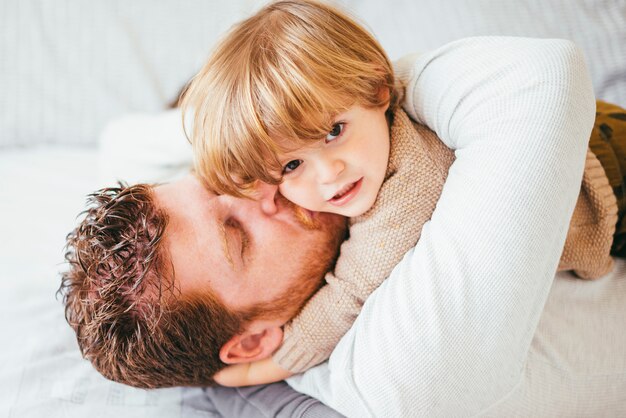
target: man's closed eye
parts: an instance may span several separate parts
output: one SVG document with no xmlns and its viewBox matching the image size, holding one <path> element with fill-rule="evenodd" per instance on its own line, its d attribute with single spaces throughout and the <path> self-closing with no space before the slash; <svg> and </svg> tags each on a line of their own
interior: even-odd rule
<svg viewBox="0 0 626 418">
<path fill-rule="evenodd" d="M 230 257 L 229 257 L 233 264 L 238 264 L 235 262 L 239 261 L 241 265 L 245 264 L 245 257 L 249 243 L 248 235 L 239 221 L 233 218 L 229 218 L 224 222 L 227 242 L 226 247 Z"/>
</svg>

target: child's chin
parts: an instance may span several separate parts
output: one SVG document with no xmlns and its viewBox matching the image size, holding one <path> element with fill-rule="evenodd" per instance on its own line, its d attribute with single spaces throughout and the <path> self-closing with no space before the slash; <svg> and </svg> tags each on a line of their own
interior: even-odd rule
<svg viewBox="0 0 626 418">
<path fill-rule="evenodd" d="M 361 205 L 354 205 L 354 207 L 350 207 L 342 208 L 338 209 L 335 213 L 348 217 L 355 217 L 360 216 L 367 212 L 369 210 L 370 206 L 365 207 Z"/>
</svg>

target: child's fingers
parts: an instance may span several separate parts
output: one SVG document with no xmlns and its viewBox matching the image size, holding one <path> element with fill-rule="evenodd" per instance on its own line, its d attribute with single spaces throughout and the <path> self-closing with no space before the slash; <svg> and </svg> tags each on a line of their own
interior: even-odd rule
<svg viewBox="0 0 626 418">
<path fill-rule="evenodd" d="M 247 367 L 250 365 L 244 364 L 240 364 L 236 365 L 228 366 L 216 373 L 214 377 L 215 382 L 222 386 L 231 387 L 246 386 L 244 385 L 250 384 L 246 382 L 247 372 Z"/>
<path fill-rule="evenodd" d="M 274 383 L 286 379 L 294 374 L 282 368 L 276 364 L 270 359 L 263 360 L 251 363 L 245 363 L 228 366 L 215 374 L 214 378 L 215 382 L 222 386 L 231 387 L 236 387 L 253 385 Z"/>
</svg>

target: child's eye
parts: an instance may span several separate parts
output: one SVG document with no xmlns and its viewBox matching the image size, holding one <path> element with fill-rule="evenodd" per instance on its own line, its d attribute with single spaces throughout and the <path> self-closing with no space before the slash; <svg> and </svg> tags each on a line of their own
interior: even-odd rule
<svg viewBox="0 0 626 418">
<path fill-rule="evenodd" d="M 344 127 L 344 123 L 337 123 L 333 125 L 332 129 L 326 137 L 325 139 L 326 143 L 331 142 L 338 138 L 341 134 L 343 131 Z"/>
<path fill-rule="evenodd" d="M 302 162 L 302 160 L 291 160 L 284 166 L 283 170 L 283 174 L 287 174 L 293 171 L 298 168 L 298 167 Z"/>
</svg>

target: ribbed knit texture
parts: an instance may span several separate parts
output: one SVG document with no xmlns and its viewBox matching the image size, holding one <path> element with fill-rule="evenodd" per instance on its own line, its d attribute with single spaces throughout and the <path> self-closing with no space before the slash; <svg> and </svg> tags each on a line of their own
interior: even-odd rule
<svg viewBox="0 0 626 418">
<path fill-rule="evenodd" d="M 401 108 L 394 113 L 390 135 L 391 141 L 389 162 L 384 182 L 372 208 L 364 214 L 351 219 L 350 239 L 343 243 L 334 272 L 326 274 L 326 285 L 316 293 L 299 314 L 285 328 L 283 343 L 273 358 L 280 366 L 293 372 L 302 372 L 327 359 L 339 340 L 348 330 L 356 318 L 365 300 L 388 276 L 407 251 L 417 243 L 423 226 L 431 217 L 442 190 L 449 168 L 454 160 L 454 152 L 443 144 L 434 132 L 422 125 L 412 122 Z M 610 254 L 617 218 L 617 202 L 602 165 L 589 149 L 580 194 L 572 219 L 558 270 L 573 270 L 580 278 L 595 279 L 608 273 L 614 264 Z"/>
<path fill-rule="evenodd" d="M 558 267 L 559 271 L 572 270 L 580 277 L 586 279 L 596 279 L 608 273 L 613 268 L 613 261 L 610 255 L 618 216 L 617 201 L 603 167 L 592 151 L 588 149 L 580 194 L 571 221 L 563 253 Z"/>
<path fill-rule="evenodd" d="M 431 220 L 425 224 L 418 243 L 406 254 L 387 279 L 368 298 L 354 324 L 336 346 L 328 361 L 288 380 L 291 385 L 350 417 L 475 416 L 508 401 L 527 376 L 529 353 L 554 279 L 580 189 L 589 138 L 594 122 L 595 100 L 583 55 L 570 41 L 515 38 L 474 38 L 455 42 L 415 58 L 406 67 L 406 95 L 403 107 L 412 119 L 429 127 L 456 155 Z M 553 386 L 541 386 L 539 392 L 569 397 L 573 405 L 587 405 L 586 392 L 567 393 L 567 386 L 556 380 Z M 545 408 L 534 415 L 555 413 Z M 598 282 L 577 281 L 591 286 Z"/>
</svg>

